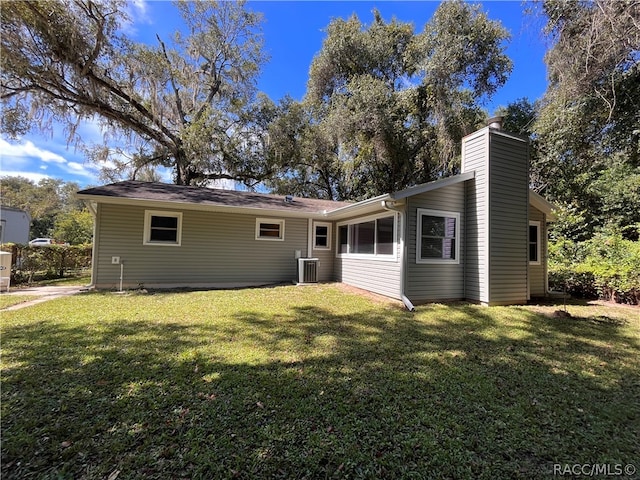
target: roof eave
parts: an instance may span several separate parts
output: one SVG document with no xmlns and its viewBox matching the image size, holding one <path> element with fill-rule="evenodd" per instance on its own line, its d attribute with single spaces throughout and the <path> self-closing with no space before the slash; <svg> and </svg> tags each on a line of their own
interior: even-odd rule
<svg viewBox="0 0 640 480">
<path fill-rule="evenodd" d="M 395 200 L 400 200 L 411 196 L 420 194 L 469 180 L 475 178 L 475 170 L 444 178 L 438 180 L 408 188 L 391 194 L 391 198 Z"/>
<path fill-rule="evenodd" d="M 537 209 L 546 214 L 549 221 L 554 221 L 558 219 L 554 212 L 557 208 L 557 206 L 550 202 L 540 195 L 534 191 L 530 189 L 529 192 L 529 201 L 530 205 Z"/>
<path fill-rule="evenodd" d="M 383 209 L 381 205 L 384 200 L 392 200 L 392 197 L 388 194 L 384 194 L 378 196 L 332 210 L 325 212 L 326 218 L 334 220 L 339 220 L 355 216 L 369 213 Z"/>
<path fill-rule="evenodd" d="M 116 205 L 136 205 L 147 208 L 178 209 L 201 211 L 225 213 L 250 214 L 264 216 L 295 218 L 326 218 L 324 211 L 316 211 L 285 209 L 274 209 L 254 207 L 243 207 L 224 205 L 216 205 L 179 201 L 173 200 L 169 201 L 153 200 L 141 198 L 119 197 L 105 195 L 83 194 L 78 194 L 77 198 L 85 201 L 92 202 Z"/>
</svg>

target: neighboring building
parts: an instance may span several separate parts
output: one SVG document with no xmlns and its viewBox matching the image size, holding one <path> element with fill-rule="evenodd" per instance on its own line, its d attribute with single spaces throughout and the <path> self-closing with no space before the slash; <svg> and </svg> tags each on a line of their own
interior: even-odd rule
<svg viewBox="0 0 640 480">
<path fill-rule="evenodd" d="M 524 303 L 532 296 L 544 296 L 547 292 L 547 222 L 552 221 L 552 205 L 528 188 L 528 140 L 492 127 L 486 127 L 463 139 L 462 174 L 358 202 L 350 203 L 132 181 L 115 183 L 78 192 L 96 214 L 92 282 L 96 288 L 113 288 L 119 285 L 121 272 L 123 287 L 234 287 L 293 281 L 298 278 L 298 258 L 317 258 L 317 281 L 338 281 L 401 300 L 411 309 L 413 303 L 461 299 L 493 305 Z"/>
<path fill-rule="evenodd" d="M 29 236 L 31 220 L 30 216 L 26 211 L 10 207 L 0 206 L 0 243 L 12 243 L 27 244 L 29 240 Z"/>
</svg>

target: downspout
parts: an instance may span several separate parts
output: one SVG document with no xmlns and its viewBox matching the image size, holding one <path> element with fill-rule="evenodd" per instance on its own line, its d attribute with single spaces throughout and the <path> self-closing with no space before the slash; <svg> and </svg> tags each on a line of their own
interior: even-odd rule
<svg viewBox="0 0 640 480">
<path fill-rule="evenodd" d="M 382 208 L 386 210 L 396 212 L 400 214 L 401 224 L 402 225 L 401 232 L 400 264 L 401 265 L 400 280 L 400 293 L 401 299 L 405 306 L 409 311 L 413 312 L 415 308 L 411 301 L 405 296 L 405 272 L 406 246 L 405 242 L 406 236 L 406 230 L 407 226 L 405 209 L 397 207 L 393 201 L 383 200 L 381 202 Z"/>
</svg>

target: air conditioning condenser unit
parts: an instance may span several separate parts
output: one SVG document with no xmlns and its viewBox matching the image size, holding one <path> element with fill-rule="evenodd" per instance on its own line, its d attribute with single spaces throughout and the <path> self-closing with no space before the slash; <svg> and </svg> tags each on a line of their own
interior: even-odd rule
<svg viewBox="0 0 640 480">
<path fill-rule="evenodd" d="M 298 278 L 297 280 L 299 284 L 314 283 L 318 283 L 318 267 L 319 259 L 315 258 L 298 258 Z"/>
</svg>

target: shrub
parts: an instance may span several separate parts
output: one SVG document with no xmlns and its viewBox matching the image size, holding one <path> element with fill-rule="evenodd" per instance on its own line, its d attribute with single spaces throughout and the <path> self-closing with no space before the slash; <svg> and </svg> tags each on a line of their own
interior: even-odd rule
<svg viewBox="0 0 640 480">
<path fill-rule="evenodd" d="M 620 233 L 599 233 L 587 241 L 577 243 L 564 239 L 559 239 L 549 245 L 549 269 L 550 285 L 556 289 L 560 288 L 575 296 L 591 298 L 597 297 L 621 303 L 640 304 L 640 242 L 624 239 Z"/>
<path fill-rule="evenodd" d="M 12 253 L 12 264 L 11 269 L 12 283 L 17 284 L 27 282 L 31 283 L 36 275 L 46 278 L 63 278 L 66 272 L 91 267 L 92 244 L 74 245 L 58 245 L 36 246 L 17 244 L 5 244 L 2 249 Z"/>
</svg>

